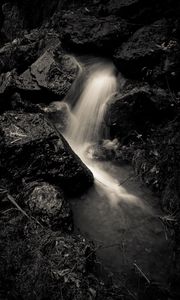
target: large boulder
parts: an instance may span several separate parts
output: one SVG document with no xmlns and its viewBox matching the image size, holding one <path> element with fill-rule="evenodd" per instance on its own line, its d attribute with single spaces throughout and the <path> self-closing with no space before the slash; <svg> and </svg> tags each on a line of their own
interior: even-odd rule
<svg viewBox="0 0 180 300">
<path fill-rule="evenodd" d="M 179 63 L 178 52 L 179 54 L 179 46 L 178 42 L 176 38 L 176 25 L 172 21 L 168 22 L 167 20 L 163 19 L 150 25 L 142 27 L 135 32 L 130 39 L 115 50 L 114 55 L 114 60 L 120 70 L 124 73 L 129 77 L 146 77 L 148 80 L 148 77 L 156 79 L 160 76 L 169 74 L 172 77 L 179 75 L 178 69 Z"/>
<path fill-rule="evenodd" d="M 91 173 L 72 150 L 65 140 L 51 125 L 42 114 L 8 112 L 1 115 L 0 119 L 1 123 L 0 128 L 0 145 L 1 157 L 0 162 L 1 174 L 3 174 L 9 178 L 12 178 L 13 182 L 21 180 L 26 177 L 29 180 L 43 179 L 48 182 L 52 182 L 58 185 L 68 194 L 72 195 L 84 192 L 93 182 L 93 177 Z"/>
<path fill-rule="evenodd" d="M 22 91 L 28 93 L 35 95 L 36 93 L 38 100 L 40 96 L 44 101 L 49 98 L 52 100 L 53 96 L 56 99 L 62 99 L 66 94 L 70 88 L 78 73 L 79 68 L 76 62 L 71 56 L 63 54 L 59 55 L 58 59 L 57 61 L 53 51 L 47 50 L 44 54 L 35 61 L 24 73 L 19 76 L 17 83 L 17 88 Z"/>
<path fill-rule="evenodd" d="M 106 123 L 110 130 L 110 134 L 111 138 L 117 137 L 121 139 L 130 136 L 134 131 L 136 136 L 140 133 L 141 134 L 146 134 L 150 128 L 154 125 L 160 124 L 166 120 L 171 119 L 176 115 L 177 109 L 176 111 L 177 106 L 176 99 L 173 99 L 168 92 L 162 89 L 158 88 L 151 88 L 147 85 L 140 85 L 136 87 L 131 85 L 131 87 L 129 90 L 125 88 L 124 93 L 119 93 L 108 103 L 107 112 L 105 117 Z"/>
<path fill-rule="evenodd" d="M 55 20 L 55 26 L 56 30 L 62 32 L 62 42 L 64 46 L 74 50 L 83 51 L 89 52 L 103 50 L 103 53 L 108 53 L 113 51 L 115 46 L 120 44 L 131 34 L 132 26 L 125 21 L 127 20 L 120 19 L 114 16 L 109 16 L 106 18 L 101 17 L 101 18 L 79 12 L 73 12 L 71 11 L 66 13 L 60 18 L 59 23 Z"/>
</svg>

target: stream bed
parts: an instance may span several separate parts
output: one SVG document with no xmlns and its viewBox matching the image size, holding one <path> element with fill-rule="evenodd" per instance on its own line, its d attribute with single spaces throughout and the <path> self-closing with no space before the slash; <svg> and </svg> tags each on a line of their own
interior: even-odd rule
<svg viewBox="0 0 180 300">
<path fill-rule="evenodd" d="M 138 201 L 129 201 L 121 195 L 117 201 L 112 201 L 107 195 L 105 191 L 99 189 L 95 186 L 85 195 L 78 199 L 72 199 L 71 203 L 74 217 L 74 222 L 77 229 L 87 238 L 94 241 L 97 246 L 97 255 L 101 262 L 110 271 L 115 274 L 120 281 L 131 276 L 132 270 L 140 272 L 141 270 L 148 280 L 152 280 L 163 283 L 168 282 L 172 252 L 172 244 L 165 227 L 161 220 L 161 211 L 158 205 L 158 200 L 144 187 L 140 184 L 134 175 L 132 168 L 127 166 L 119 167 L 115 166 L 108 162 L 98 163 L 106 166 L 106 171 L 108 167 L 110 173 L 116 176 L 121 183 L 126 178 L 130 178 L 122 185 L 128 192 L 137 197 Z"/>
</svg>

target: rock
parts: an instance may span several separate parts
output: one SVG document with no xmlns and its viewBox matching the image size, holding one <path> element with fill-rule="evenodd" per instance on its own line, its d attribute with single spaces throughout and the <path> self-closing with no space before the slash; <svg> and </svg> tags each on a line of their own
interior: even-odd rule
<svg viewBox="0 0 180 300">
<path fill-rule="evenodd" d="M 137 15 L 137 9 L 140 9 L 140 0 L 109 0 L 107 4 L 106 4 L 102 7 L 100 12 L 104 14 L 105 15 L 110 15 L 114 14 L 120 16 L 124 18 L 132 18 L 136 13 Z"/>
<path fill-rule="evenodd" d="M 0 167 L 5 176 L 13 179 L 13 182 L 27 178 L 33 180 L 42 179 L 47 182 L 54 183 L 61 187 L 67 194 L 75 195 L 84 192 L 93 182 L 93 175 L 74 153 L 63 137 L 58 133 L 55 130 L 42 114 L 8 112 L 1 115 L 0 120 L 1 121 L 0 130 L 1 135 L 0 146 L 1 157 L 0 162 Z"/>
<path fill-rule="evenodd" d="M 171 98 L 168 92 L 162 89 L 155 88 L 151 88 L 147 85 L 136 87 L 131 87 L 129 91 L 125 89 L 125 93 L 118 94 L 109 102 L 105 118 L 107 126 L 109 127 L 110 133 L 111 138 L 118 137 L 125 142 L 124 137 L 127 141 L 128 136 L 136 134 L 136 138 L 140 134 L 146 135 L 149 129 L 154 125 L 160 124 L 166 120 L 171 119 L 176 115 L 176 111 L 177 105 L 176 100 Z"/>
<path fill-rule="evenodd" d="M 9 2 L 3 4 L 2 8 L 3 18 L 3 22 L 1 30 L 1 34 L 3 34 L 6 38 L 7 40 L 11 41 L 18 37 L 21 37 L 24 33 L 24 21 L 23 17 L 20 13 L 19 8 L 18 9 L 17 5 L 14 5 Z"/>
<path fill-rule="evenodd" d="M 53 13 L 56 9 L 59 2 L 63 2 L 65 1 L 53 0 L 34 0 L 33 2 L 30 0 L 25 0 L 27 1 L 21 0 L 17 0 L 14 2 L 16 2 L 20 10 L 21 14 L 24 18 L 26 22 L 25 24 L 26 28 L 30 29 L 35 28 L 39 26 L 49 19 Z"/>
<path fill-rule="evenodd" d="M 78 72 L 78 66 L 75 62 L 75 60 L 68 55 L 62 55 L 58 57 L 58 63 L 56 60 L 53 51 L 47 51 L 36 61 L 20 76 L 16 87 L 20 90 L 29 92 L 36 93 L 42 98 L 44 97 L 44 102 L 46 102 L 45 97 L 52 99 L 53 95 L 56 100 L 61 99 L 64 97 L 70 88 L 72 83 L 76 77 Z"/>
<path fill-rule="evenodd" d="M 72 221 L 72 214 L 68 203 L 64 199 L 64 195 L 62 190 L 56 187 L 45 182 L 31 182 L 33 183 L 26 184 L 23 191 L 20 195 L 20 197 L 26 206 L 29 210 L 31 215 L 37 219 L 40 223 L 52 228 L 54 230 L 58 230 L 71 231 L 73 226 Z"/>
<path fill-rule="evenodd" d="M 11 97 L 8 98 L 10 103 L 9 102 L 8 110 L 11 110 L 20 112 L 37 113 L 42 113 L 44 112 L 42 106 L 39 104 L 35 104 L 30 101 L 26 100 L 27 99 L 22 99 L 21 95 L 17 92 L 16 92 L 12 94 Z"/>
<path fill-rule="evenodd" d="M 12 71 L 5 73 L 0 74 L 0 111 L 1 113 L 8 109 L 10 107 L 11 103 L 11 95 L 13 94 L 16 83 L 17 78 L 17 74 L 15 70 L 12 70 Z"/>
<path fill-rule="evenodd" d="M 120 138 L 123 143 L 129 142 L 129 140 L 137 141 L 139 134 L 141 140 L 141 135 L 146 136 L 151 128 L 158 125 L 173 119 L 177 114 L 179 105 L 177 99 L 170 94 L 169 91 L 156 87 L 157 86 L 151 87 L 146 83 L 128 81 L 128 79 L 117 95 L 116 95 L 108 102 L 105 117 L 105 122 L 109 129 L 111 138 Z"/>
<path fill-rule="evenodd" d="M 63 102 L 53 102 L 48 105 L 50 106 L 46 106 L 44 109 L 45 114 L 46 113 L 48 117 L 52 122 L 61 132 L 65 130 L 70 121 L 71 117 L 70 118 L 71 114 L 68 104 L 62 101 Z"/>
<path fill-rule="evenodd" d="M 159 1 L 153 0 L 145 0 L 147 1 L 139 0 L 109 0 L 105 5 L 103 2 L 103 5 L 100 11 L 101 14 L 106 15 L 114 14 L 129 20 L 130 21 L 134 23 L 137 23 L 138 26 L 142 24 L 147 24 L 166 16 L 178 16 L 180 7 L 179 2 L 178 4 L 176 0 L 157 0 Z"/>
<path fill-rule="evenodd" d="M 101 50 L 105 54 L 113 51 L 114 47 L 121 44 L 130 34 L 132 29 L 132 25 L 129 25 L 125 20 L 117 18 L 114 16 L 109 16 L 106 18 L 98 18 L 94 16 L 89 16 L 82 13 L 74 12 L 70 11 L 63 15 L 60 21 L 60 25 L 56 30 L 62 31 L 62 44 L 66 47 L 79 51 L 97 51 Z M 57 19 L 56 24 L 57 26 Z"/>
<path fill-rule="evenodd" d="M 26 70 L 28 66 L 29 66 L 41 55 L 48 49 L 50 49 L 59 43 L 59 39 L 57 35 L 51 29 L 48 33 L 47 30 L 35 30 L 28 34 L 25 35 L 21 38 L 16 38 L 11 42 L 4 45 L 0 50 L 0 73 L 5 73 L 14 69 L 15 68 L 18 72 L 20 74 Z"/>
<path fill-rule="evenodd" d="M 114 56 L 114 60 L 120 70 L 130 77 L 140 77 L 148 75 L 148 70 L 152 70 L 158 65 L 165 65 L 166 55 L 167 51 L 166 46 L 173 38 L 173 24 L 163 19 L 156 22 L 148 26 L 143 27 L 136 31 L 130 39 L 115 50 Z"/>
<path fill-rule="evenodd" d="M 172 212 L 178 211 L 180 207 L 180 196 L 178 193 L 177 185 L 176 183 L 177 179 L 173 178 L 169 178 L 169 181 L 162 194 L 161 201 L 161 203 L 163 210 L 167 212 L 167 213 Z"/>
<path fill-rule="evenodd" d="M 2 73 L 0 76 L 0 95 L 2 98 L 3 94 L 4 96 L 10 93 L 10 92 L 13 88 L 14 87 L 17 75 L 15 70 L 13 70 L 13 71 L 5 73 Z"/>
<path fill-rule="evenodd" d="M 166 123 L 166 125 L 163 124 L 156 128 L 141 146 L 140 144 L 138 149 L 138 145 L 136 145 L 136 149 L 134 152 L 132 163 L 136 172 L 141 180 L 160 196 L 161 196 L 161 205 L 163 210 L 167 213 L 173 213 L 179 210 L 180 204 L 180 174 L 179 170 L 180 170 L 179 164 L 180 158 L 180 135 L 178 130 L 180 123 L 180 118 L 178 117 L 174 120 Z"/>
</svg>

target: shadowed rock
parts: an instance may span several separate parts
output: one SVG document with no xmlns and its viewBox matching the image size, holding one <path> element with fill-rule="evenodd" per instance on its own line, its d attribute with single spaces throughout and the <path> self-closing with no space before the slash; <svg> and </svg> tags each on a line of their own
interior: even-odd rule
<svg viewBox="0 0 180 300">
<path fill-rule="evenodd" d="M 96 51 L 103 50 L 103 53 L 107 53 L 112 52 L 115 46 L 121 44 L 130 34 L 132 29 L 132 25 L 129 25 L 125 20 L 117 18 L 114 16 L 109 16 L 106 18 L 98 18 L 94 16 L 90 16 L 80 13 L 66 12 L 68 13 L 64 14 L 60 21 L 60 26 L 59 28 L 62 32 L 62 42 L 65 46 L 76 50 L 83 51 Z"/>
<path fill-rule="evenodd" d="M 136 87 L 132 87 L 128 90 L 124 91 L 124 93 L 116 95 L 113 99 L 109 102 L 107 112 L 105 117 L 106 123 L 110 130 L 110 135 L 113 137 L 126 138 L 132 134 L 132 132 L 136 132 L 136 136 L 139 133 L 146 134 L 151 127 L 155 124 L 159 124 L 166 120 L 171 119 L 175 116 L 176 112 L 176 101 L 171 98 L 168 92 L 162 89 L 151 88 L 147 85 Z"/>
<path fill-rule="evenodd" d="M 42 93 L 44 97 L 45 102 L 46 92 L 50 93 L 49 97 L 53 97 L 60 99 L 64 97 L 70 88 L 72 83 L 76 77 L 78 72 L 78 67 L 74 60 L 71 56 L 62 54 L 58 59 L 58 61 L 55 60 L 54 54 L 50 51 L 46 51 L 43 55 L 26 70 L 19 78 L 17 84 L 17 88 L 25 92 L 28 92 L 40 94 Z"/>
<path fill-rule="evenodd" d="M 155 81 L 159 76 L 163 77 L 163 75 L 171 74 L 171 76 L 179 76 L 178 70 L 179 62 L 178 55 L 173 52 L 175 51 L 179 53 L 179 51 L 175 48 L 179 48 L 178 43 L 176 39 L 176 25 L 164 19 L 156 22 L 148 26 L 143 27 L 136 31 L 132 37 L 128 41 L 118 48 L 116 50 L 114 54 L 114 60 L 120 70 L 124 73 L 129 77 L 135 77 L 133 78 L 142 77 L 151 77 L 151 82 L 154 78 Z M 177 72 L 174 74 L 171 72 Z"/>
<path fill-rule="evenodd" d="M 41 56 L 46 50 L 56 46 L 59 42 L 58 36 L 51 29 L 48 33 L 46 30 L 34 30 L 30 33 L 25 35 L 21 38 L 16 38 L 11 42 L 4 45 L 0 50 L 0 73 L 5 73 L 12 70 L 16 68 L 18 73 L 20 74 L 27 69 L 27 67 L 37 60 L 39 56 Z"/>
<path fill-rule="evenodd" d="M 72 214 L 68 203 L 64 199 L 64 194 L 62 190 L 56 187 L 45 182 L 33 182 L 25 185 L 23 191 L 20 195 L 21 202 L 24 202 L 25 208 L 29 210 L 30 214 L 43 224 L 50 227 L 54 230 L 59 230 L 72 231 Z"/>
<path fill-rule="evenodd" d="M 1 156 L 1 168 L 3 173 L 14 180 L 21 180 L 22 178 L 37 179 L 43 179 L 48 182 L 52 182 L 62 187 L 65 192 L 72 195 L 84 192 L 93 182 L 93 177 L 91 173 L 87 168 L 75 154 L 62 136 L 55 131 L 51 125 L 47 121 L 42 114 L 20 113 L 12 113 L 6 112 L 0 118 L 1 124 L 0 128 L 1 136 L 0 146 Z"/>
<path fill-rule="evenodd" d="M 44 109 L 45 115 L 46 113 L 48 117 L 60 132 L 63 132 L 67 127 L 70 121 L 70 110 L 66 102 L 57 102 L 53 101 L 55 102 L 50 103 L 50 105 L 45 107 Z"/>
<path fill-rule="evenodd" d="M 3 22 L 1 30 L 1 33 L 2 35 L 3 33 L 7 40 L 11 41 L 12 40 L 23 35 L 25 31 L 24 26 L 24 19 L 19 10 L 16 4 L 15 5 L 10 3 L 11 2 L 8 2 L 4 4 L 3 3 L 2 8 Z"/>
</svg>

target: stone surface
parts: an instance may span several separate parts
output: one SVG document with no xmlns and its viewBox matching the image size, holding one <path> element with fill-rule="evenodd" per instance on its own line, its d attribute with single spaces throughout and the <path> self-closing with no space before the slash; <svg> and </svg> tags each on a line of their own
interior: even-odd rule
<svg viewBox="0 0 180 300">
<path fill-rule="evenodd" d="M 106 18 L 99 18 L 92 16 L 86 15 L 82 13 L 75 13 L 70 11 L 63 15 L 59 21 L 60 23 L 59 28 L 55 29 L 61 31 L 62 31 L 62 42 L 64 46 L 74 50 L 83 51 L 94 51 L 103 50 L 103 53 L 111 53 L 116 45 L 120 45 L 130 34 L 132 29 L 132 25 L 129 25 L 125 20 L 117 18 L 114 16 L 109 16 Z"/>
<path fill-rule="evenodd" d="M 1 160 L 0 159 L 2 173 L 15 181 L 24 178 L 28 178 L 32 180 L 43 179 L 48 182 L 52 182 L 57 184 L 68 194 L 74 195 L 85 191 L 93 182 L 93 177 L 91 173 L 76 155 L 75 155 L 70 147 L 61 135 L 57 133 L 51 125 L 42 114 L 37 114 L 8 112 L 3 114 L 0 118 L 1 123 L 0 128 L 1 138 L 0 142 Z"/>
<path fill-rule="evenodd" d="M 46 98 L 46 92 L 52 93 L 50 97 L 54 95 L 55 98 L 60 99 L 64 97 L 70 88 L 72 83 L 76 77 L 78 72 L 78 66 L 75 62 L 75 60 L 71 58 L 71 56 L 62 54 L 58 59 L 57 62 L 52 51 L 46 51 L 42 56 L 38 58 L 38 60 L 33 63 L 19 78 L 17 84 L 17 88 L 24 91 L 35 92 L 33 93 L 42 91 L 42 92 Z"/>
<path fill-rule="evenodd" d="M 143 24 L 148 24 L 159 18 L 161 18 L 165 16 L 169 16 L 173 15 L 174 16 L 178 16 L 180 9 L 180 3 L 179 3 L 175 0 L 145 0 L 147 1 L 141 0 L 111 0 L 107 1 L 107 4 L 102 1 L 102 6 L 100 10 L 100 13 L 104 15 L 114 14 L 127 19 L 132 22 L 137 24 L 140 28 Z"/>
<path fill-rule="evenodd" d="M 16 79 L 17 77 L 17 75 L 14 69 L 13 71 L 5 73 L 0 74 L 0 92 L 1 98 L 4 94 L 5 95 L 10 93 L 10 90 L 12 90 L 15 84 Z"/>
<path fill-rule="evenodd" d="M 129 136 L 134 133 L 138 136 L 138 133 L 142 134 L 146 134 L 153 125 L 161 123 L 167 119 L 171 119 L 176 113 L 176 101 L 170 97 L 169 93 L 163 89 L 151 88 L 147 85 L 136 87 L 131 86 L 130 90 L 126 90 L 122 93 L 115 96 L 114 99 L 109 102 L 106 116 L 105 117 L 107 126 L 109 127 L 111 137 L 117 137 L 122 139 Z"/>
<path fill-rule="evenodd" d="M 70 115 L 71 113 L 68 104 L 64 102 L 53 102 L 44 108 L 44 112 L 46 113 L 48 117 L 52 122 L 61 132 L 65 130 L 70 121 Z"/>
<path fill-rule="evenodd" d="M 33 182 L 25 185 L 23 191 L 20 195 L 20 197 L 25 204 L 25 209 L 29 209 L 31 215 L 37 219 L 40 223 L 52 228 L 54 230 L 60 230 L 71 231 L 73 226 L 72 221 L 72 214 L 68 203 L 64 199 L 64 194 L 62 190 L 56 187 L 45 182 Z"/>
<path fill-rule="evenodd" d="M 9 2 L 2 4 L 3 25 L 2 23 L 1 34 L 3 34 L 6 38 L 7 40 L 11 41 L 16 38 L 19 37 L 20 37 L 25 33 L 24 24 L 24 19 L 20 12 L 20 11 L 17 5 L 12 4 Z"/>
<path fill-rule="evenodd" d="M 161 69 L 165 68 L 166 61 L 170 48 L 172 48 L 171 54 L 177 43 L 173 37 L 173 30 L 177 30 L 174 27 L 172 22 L 168 22 L 164 19 L 156 22 L 148 26 L 143 27 L 136 31 L 128 41 L 121 46 L 115 50 L 114 57 L 114 62 L 118 65 L 119 69 L 126 74 L 131 77 L 148 76 L 148 72 L 150 72 L 158 66 L 161 65 Z M 174 34 L 175 37 L 175 31 Z"/>
<path fill-rule="evenodd" d="M 21 73 L 27 69 L 27 67 L 31 65 L 42 54 L 48 49 L 55 46 L 59 43 L 59 39 L 57 35 L 51 29 L 48 33 L 47 30 L 35 30 L 30 33 L 25 35 L 21 38 L 16 38 L 11 42 L 5 44 L 0 50 L 0 73 L 4 72 L 5 73 L 15 68 L 17 69 L 18 73 Z"/>
</svg>

